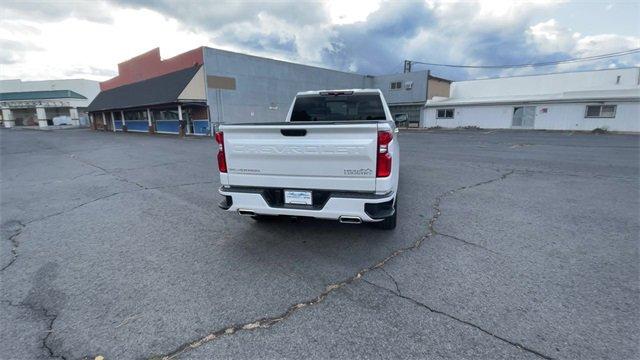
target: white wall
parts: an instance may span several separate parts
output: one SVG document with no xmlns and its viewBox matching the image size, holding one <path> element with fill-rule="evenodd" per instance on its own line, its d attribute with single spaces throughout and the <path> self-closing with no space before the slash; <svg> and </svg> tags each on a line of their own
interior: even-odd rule
<svg viewBox="0 0 640 360">
<path fill-rule="evenodd" d="M 611 131 L 617 131 L 640 132 L 640 102 L 610 102 L 617 105 L 615 118 L 584 118 L 586 103 L 579 103 L 558 104 L 550 106 L 539 105 L 536 112 L 535 129 L 564 130 L 584 130 L 588 131 L 598 128 L 605 128 Z M 547 113 L 542 113 L 541 109 L 547 107 Z"/>
<path fill-rule="evenodd" d="M 436 119 L 437 112 L 435 108 L 423 108 L 424 115 L 423 118 L 424 123 L 423 127 L 435 127 L 452 128 L 470 126 L 475 126 L 488 129 L 505 128 L 510 128 L 511 123 L 510 116 L 513 108 L 501 106 L 468 106 L 464 107 L 442 107 L 445 108 L 454 108 L 454 119 Z"/>
<path fill-rule="evenodd" d="M 611 131 L 640 132 L 640 102 L 618 102 L 604 103 L 617 105 L 616 118 L 584 118 L 587 103 L 539 104 L 531 104 L 536 106 L 535 129 L 556 130 L 579 130 L 588 131 L 598 128 L 606 128 Z M 501 105 L 479 106 L 450 106 L 445 108 L 455 108 L 454 119 L 436 119 L 436 108 L 423 108 L 423 127 L 432 127 L 439 126 L 445 128 L 452 128 L 468 126 L 475 126 L 488 129 L 506 129 L 511 128 L 513 110 L 516 105 Z M 546 108 L 547 112 L 542 111 Z"/>
<path fill-rule="evenodd" d="M 612 69 L 592 71 L 525 76 L 453 82 L 451 86 L 450 99 L 468 98 L 505 97 L 513 96 L 532 95 L 558 94 L 566 92 L 604 90 L 617 90 L 640 89 L 640 68 L 628 68 L 624 69 Z M 618 75 L 620 79 L 618 84 Z"/>
<path fill-rule="evenodd" d="M 99 82 L 91 80 L 81 79 L 46 80 L 40 81 L 22 81 L 18 79 L 13 80 L 0 80 L 0 92 L 18 92 L 39 91 L 62 90 L 70 90 L 78 93 L 86 97 L 88 100 L 74 100 L 74 106 L 87 107 L 100 91 Z"/>
</svg>

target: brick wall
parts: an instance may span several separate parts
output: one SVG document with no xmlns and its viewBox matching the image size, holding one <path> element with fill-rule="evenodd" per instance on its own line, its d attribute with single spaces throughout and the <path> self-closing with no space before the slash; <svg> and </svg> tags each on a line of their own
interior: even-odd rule
<svg viewBox="0 0 640 360">
<path fill-rule="evenodd" d="M 103 91 L 166 74 L 193 66 L 197 64 L 203 64 L 203 52 L 202 47 L 197 48 L 164 60 L 161 59 L 159 47 L 118 64 L 118 76 L 100 83 L 100 89 Z"/>
</svg>

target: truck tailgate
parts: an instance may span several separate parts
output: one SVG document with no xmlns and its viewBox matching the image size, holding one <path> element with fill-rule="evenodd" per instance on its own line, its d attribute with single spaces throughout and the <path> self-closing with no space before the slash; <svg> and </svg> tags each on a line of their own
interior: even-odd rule
<svg viewBox="0 0 640 360">
<path fill-rule="evenodd" d="M 220 130 L 224 132 L 224 143 L 228 172 L 228 185 L 241 186 L 354 191 L 375 191 L 375 180 L 378 124 L 374 122 L 345 122 L 341 123 L 319 124 L 312 123 L 249 125 L 223 125 Z"/>
</svg>

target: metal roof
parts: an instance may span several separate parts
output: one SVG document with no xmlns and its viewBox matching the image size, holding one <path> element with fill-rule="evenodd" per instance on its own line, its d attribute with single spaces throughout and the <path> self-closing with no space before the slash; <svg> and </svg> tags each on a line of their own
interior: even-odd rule
<svg viewBox="0 0 640 360">
<path fill-rule="evenodd" d="M 36 100 L 59 99 L 67 98 L 82 99 L 87 99 L 86 97 L 73 91 L 69 90 L 50 90 L 48 91 L 38 91 L 16 92 L 12 92 L 0 93 L 0 101 L 30 100 Z"/>
<path fill-rule="evenodd" d="M 428 79 L 434 79 L 440 81 L 451 83 L 454 81 L 447 79 L 429 74 L 428 77 Z"/>
<path fill-rule="evenodd" d="M 640 101 L 640 90 L 634 89 L 625 89 L 623 90 L 578 91 L 565 92 L 555 94 L 533 95 L 525 95 L 494 97 L 454 98 L 435 98 L 429 101 L 423 106 L 428 107 L 460 106 L 471 105 L 500 105 L 530 103 L 576 103 L 606 101 Z"/>
<path fill-rule="evenodd" d="M 157 77 L 126 85 L 100 92 L 88 107 L 88 111 L 101 111 L 142 107 L 146 106 L 166 104 L 174 103 L 178 102 L 178 97 L 198 71 L 201 66 L 194 66 Z"/>
</svg>

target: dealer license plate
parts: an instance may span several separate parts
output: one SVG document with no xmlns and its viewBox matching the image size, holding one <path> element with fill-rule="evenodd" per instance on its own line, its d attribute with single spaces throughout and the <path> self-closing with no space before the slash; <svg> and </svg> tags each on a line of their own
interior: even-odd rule
<svg viewBox="0 0 640 360">
<path fill-rule="evenodd" d="M 312 191 L 290 190 L 284 190 L 284 200 L 285 204 L 308 205 L 312 205 Z"/>
</svg>

